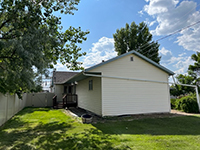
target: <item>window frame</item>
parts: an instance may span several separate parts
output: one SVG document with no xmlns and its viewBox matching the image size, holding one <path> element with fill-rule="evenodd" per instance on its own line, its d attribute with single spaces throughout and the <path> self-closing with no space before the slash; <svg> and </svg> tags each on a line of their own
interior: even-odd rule
<svg viewBox="0 0 200 150">
<path fill-rule="evenodd" d="M 93 89 L 93 80 L 89 80 L 89 91 L 92 91 Z"/>
</svg>

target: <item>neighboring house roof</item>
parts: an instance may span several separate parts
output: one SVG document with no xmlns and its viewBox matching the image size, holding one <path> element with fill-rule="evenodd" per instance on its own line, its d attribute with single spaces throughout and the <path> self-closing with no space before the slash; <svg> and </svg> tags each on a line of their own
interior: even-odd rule
<svg viewBox="0 0 200 150">
<path fill-rule="evenodd" d="M 54 84 L 61 84 L 69 79 L 74 76 L 78 74 L 80 72 L 74 72 L 64 71 L 66 72 L 60 71 L 54 71 L 53 74 L 53 80 Z"/>
<path fill-rule="evenodd" d="M 162 70 L 170 75 L 174 75 L 174 72 L 173 72 L 159 64 L 155 62 L 143 55 L 139 53 L 134 50 L 130 51 L 129 52 L 113 58 L 98 64 L 88 68 L 76 75 L 70 78 L 64 82 L 62 83 L 68 83 L 76 81 L 79 81 L 83 79 L 87 78 L 87 76 L 85 76 L 84 77 L 83 72 L 87 72 L 88 74 L 88 71 L 92 71 L 91 70 L 104 65 L 111 62 L 123 57 L 131 54 L 134 54 L 142 59 L 147 62 Z M 89 72 L 92 74 L 102 74 L 100 73 L 93 73 Z"/>
</svg>

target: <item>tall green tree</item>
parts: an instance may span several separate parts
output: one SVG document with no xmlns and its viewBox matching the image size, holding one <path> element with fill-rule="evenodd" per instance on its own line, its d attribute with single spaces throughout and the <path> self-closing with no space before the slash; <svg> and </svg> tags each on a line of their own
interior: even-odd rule
<svg viewBox="0 0 200 150">
<path fill-rule="evenodd" d="M 189 65 L 188 69 L 189 73 L 191 76 L 195 76 L 196 78 L 196 80 L 198 80 L 200 76 L 200 54 L 198 51 L 197 54 L 193 54 L 191 57 L 191 58 L 194 62 L 194 64 L 193 65 Z"/>
<path fill-rule="evenodd" d="M 83 32 L 80 27 L 76 28 L 70 26 L 66 31 L 62 31 L 61 18 L 55 14 L 73 14 L 73 11 L 77 10 L 76 6 L 79 2 L 79 0 L 0 0 L 0 93 L 17 93 L 20 95 L 21 92 L 28 91 L 38 86 L 35 81 L 43 74 L 48 75 L 48 68 L 52 68 L 55 63 L 59 60 L 73 70 L 81 69 L 81 63 L 76 60 L 86 53 L 80 53 L 81 49 L 78 45 L 86 40 L 86 36 L 89 32 Z"/>
<path fill-rule="evenodd" d="M 156 42 L 152 41 L 152 35 L 149 31 L 149 29 L 145 23 L 143 22 L 138 25 L 137 26 L 134 21 L 130 24 L 132 25 L 126 24 L 125 28 L 117 29 L 115 34 L 113 34 L 114 39 L 115 43 L 114 42 L 115 50 L 118 54 L 119 55 L 126 53 L 128 51 L 134 50 L 140 53 L 157 63 L 159 63 L 160 59 L 158 51 L 159 51 L 159 44 Z"/>
</svg>

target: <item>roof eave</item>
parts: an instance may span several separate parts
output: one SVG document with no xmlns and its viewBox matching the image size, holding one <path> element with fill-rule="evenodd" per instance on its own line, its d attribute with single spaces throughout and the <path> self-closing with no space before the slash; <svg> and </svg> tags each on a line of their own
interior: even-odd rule
<svg viewBox="0 0 200 150">
<path fill-rule="evenodd" d="M 129 51 L 128 53 L 125 53 L 119 56 L 117 56 L 104 62 L 98 64 L 94 66 L 90 67 L 87 69 L 85 69 L 85 72 L 87 72 L 91 70 L 106 64 L 113 61 L 125 56 L 129 55 L 130 54 L 134 54 L 146 61 L 159 68 L 164 71 L 170 75 L 174 75 L 175 73 L 164 67 L 148 58 L 139 53 L 134 50 L 131 50 L 133 51 Z"/>
</svg>

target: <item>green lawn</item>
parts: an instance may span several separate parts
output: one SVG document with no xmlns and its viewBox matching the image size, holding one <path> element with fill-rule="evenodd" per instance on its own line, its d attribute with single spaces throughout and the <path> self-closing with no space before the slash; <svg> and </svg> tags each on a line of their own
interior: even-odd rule
<svg viewBox="0 0 200 150">
<path fill-rule="evenodd" d="M 190 116 L 158 118 L 154 119 L 150 118 L 146 118 L 130 121 L 121 121 L 113 122 L 113 120 L 95 124 L 81 124 L 79 119 L 75 119 L 63 113 L 63 110 L 52 110 L 48 108 L 26 108 L 16 115 L 3 126 L 0 129 L 0 149 L 16 149 L 23 150 L 36 149 L 53 150 L 64 149 L 71 150 L 76 149 L 81 150 L 100 149 L 104 150 L 117 149 L 142 149 L 146 150 L 156 149 L 160 150 L 165 149 L 181 149 L 179 150 L 188 149 L 194 150 L 196 149 L 200 149 L 200 116 Z"/>
</svg>

